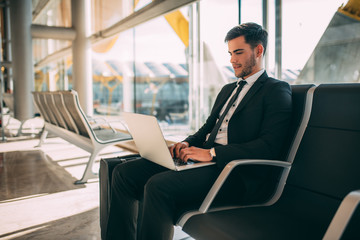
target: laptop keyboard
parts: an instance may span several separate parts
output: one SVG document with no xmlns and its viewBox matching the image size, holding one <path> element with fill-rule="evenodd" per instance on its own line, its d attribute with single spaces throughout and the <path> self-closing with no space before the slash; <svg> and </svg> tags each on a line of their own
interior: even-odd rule
<svg viewBox="0 0 360 240">
<path fill-rule="evenodd" d="M 177 158 L 173 158 L 174 162 L 176 166 L 180 166 L 194 164 L 195 162 L 191 160 L 187 160 L 189 161 L 187 162 L 186 163 L 182 161 L 183 160 Z"/>
</svg>

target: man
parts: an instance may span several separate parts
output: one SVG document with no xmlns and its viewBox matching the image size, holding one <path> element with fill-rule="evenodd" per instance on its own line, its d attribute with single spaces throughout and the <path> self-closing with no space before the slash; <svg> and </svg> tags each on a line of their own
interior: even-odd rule
<svg viewBox="0 0 360 240">
<path fill-rule="evenodd" d="M 204 125 L 194 134 L 184 140 L 169 147 L 171 154 L 181 159 L 185 162 L 189 159 L 200 161 L 217 161 L 215 165 L 177 172 L 169 170 L 145 159 L 124 163 L 115 168 L 112 181 L 112 195 L 107 234 L 108 239 L 172 239 L 173 225 L 180 210 L 199 206 L 224 166 L 229 162 L 236 159 L 278 159 L 285 138 L 291 115 L 291 90 L 287 83 L 268 77 L 263 67 L 263 57 L 266 50 L 267 40 L 267 32 L 260 26 L 254 23 L 247 23 L 235 27 L 229 31 L 225 39 L 228 44 L 231 64 L 239 81 L 225 85 L 218 95 L 210 115 Z M 263 187 L 268 175 L 267 169 L 250 168 L 239 173 L 241 177 L 235 183 L 240 192 L 240 197 L 251 199 Z"/>
</svg>

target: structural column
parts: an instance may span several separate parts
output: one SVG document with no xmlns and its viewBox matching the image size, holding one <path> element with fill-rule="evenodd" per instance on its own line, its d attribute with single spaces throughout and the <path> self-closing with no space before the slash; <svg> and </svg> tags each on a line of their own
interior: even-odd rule
<svg viewBox="0 0 360 240">
<path fill-rule="evenodd" d="M 82 108 L 87 115 L 93 115 L 93 98 L 92 77 L 91 54 L 91 43 L 89 38 L 91 34 L 91 14 L 90 7 L 91 1 L 85 0 L 71 0 L 72 16 L 72 26 L 76 32 L 76 36 L 74 40 L 72 45 L 73 63 L 73 89 L 77 91 L 79 96 L 80 104 Z"/>
<path fill-rule="evenodd" d="M 10 7 L 12 50 L 12 63 L 13 69 L 14 91 L 14 117 L 20 121 L 24 121 L 33 117 L 33 104 L 31 92 L 34 90 L 33 58 L 32 49 L 31 25 L 32 23 L 32 1 L 24 0 L 10 0 Z"/>
<path fill-rule="evenodd" d="M 282 77 L 282 0 L 275 0 L 275 77 L 279 79 L 283 78 Z"/>
<path fill-rule="evenodd" d="M 263 24 L 263 28 L 269 32 L 269 20 L 268 22 L 269 16 L 269 0 L 263 0 L 262 3 L 262 8 Z M 264 58 L 264 66 L 266 71 L 269 71 L 269 67 L 268 69 L 269 63 L 269 51 L 266 51 Z"/>
</svg>

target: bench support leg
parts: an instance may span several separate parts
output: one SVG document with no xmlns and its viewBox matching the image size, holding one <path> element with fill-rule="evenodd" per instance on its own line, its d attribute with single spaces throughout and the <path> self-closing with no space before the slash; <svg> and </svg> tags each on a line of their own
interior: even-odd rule
<svg viewBox="0 0 360 240">
<path fill-rule="evenodd" d="M 88 179 L 97 177 L 99 175 L 92 171 L 92 167 L 96 157 L 98 155 L 98 151 L 94 151 L 91 155 L 87 164 L 83 175 L 81 179 L 76 181 L 75 180 L 75 184 L 82 184 L 86 183 Z"/>
<path fill-rule="evenodd" d="M 17 133 L 16 136 L 17 137 L 21 136 L 24 123 L 25 123 L 25 121 L 21 121 L 21 123 Z"/>
<path fill-rule="evenodd" d="M 45 140 L 48 134 L 48 131 L 44 128 L 41 134 L 39 142 L 37 146 L 35 147 L 41 147 L 41 146 Z"/>
</svg>

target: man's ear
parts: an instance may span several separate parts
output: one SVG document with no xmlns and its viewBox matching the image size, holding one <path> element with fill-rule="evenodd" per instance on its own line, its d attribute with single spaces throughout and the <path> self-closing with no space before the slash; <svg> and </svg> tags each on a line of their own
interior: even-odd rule
<svg viewBox="0 0 360 240">
<path fill-rule="evenodd" d="M 262 55 L 263 55 L 264 49 L 263 45 L 259 44 L 256 48 L 256 56 L 259 57 Z"/>
</svg>

